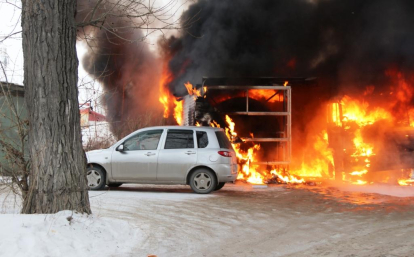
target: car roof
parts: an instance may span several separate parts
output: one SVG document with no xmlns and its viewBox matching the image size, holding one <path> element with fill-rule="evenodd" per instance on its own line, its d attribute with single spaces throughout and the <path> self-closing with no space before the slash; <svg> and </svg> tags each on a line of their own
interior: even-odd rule
<svg viewBox="0 0 414 257">
<path fill-rule="evenodd" d="M 170 125 L 168 126 L 157 126 L 141 128 L 140 130 L 153 129 L 192 129 L 209 130 L 217 130 L 215 131 L 224 130 L 221 128 L 212 127 L 202 126 L 184 126 L 174 125 Z"/>
</svg>

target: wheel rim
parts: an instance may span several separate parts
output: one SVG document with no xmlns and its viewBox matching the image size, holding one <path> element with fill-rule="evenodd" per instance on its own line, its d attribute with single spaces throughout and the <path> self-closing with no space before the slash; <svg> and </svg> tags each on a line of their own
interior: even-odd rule
<svg viewBox="0 0 414 257">
<path fill-rule="evenodd" d="M 99 172 L 95 170 L 89 170 L 87 174 L 88 186 L 91 187 L 95 187 L 99 185 L 101 181 L 101 176 Z"/>
<path fill-rule="evenodd" d="M 209 189 L 212 183 L 212 180 L 209 174 L 205 173 L 198 173 L 194 178 L 194 183 L 195 187 L 199 190 L 205 190 Z"/>
</svg>

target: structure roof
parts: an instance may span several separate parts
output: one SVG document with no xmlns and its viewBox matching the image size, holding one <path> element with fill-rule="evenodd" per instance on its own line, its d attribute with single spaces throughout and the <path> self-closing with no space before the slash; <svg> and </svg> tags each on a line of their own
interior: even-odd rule
<svg viewBox="0 0 414 257">
<path fill-rule="evenodd" d="M 4 95 L 4 92 L 9 92 L 13 95 L 25 96 L 24 95 L 24 87 L 25 86 L 12 83 L 8 83 L 3 81 L 0 81 L 0 86 L 4 87 L 5 90 L 3 91 L 0 87 L 0 95 Z"/>
<path fill-rule="evenodd" d="M 296 85 L 313 84 L 317 84 L 317 78 L 285 77 L 251 77 L 241 78 L 219 77 L 215 78 L 203 77 L 202 82 L 202 86 L 216 86 L 223 85 L 246 86 L 253 86 L 258 85 L 263 86 L 283 85 L 287 80 L 290 85 Z"/>
</svg>

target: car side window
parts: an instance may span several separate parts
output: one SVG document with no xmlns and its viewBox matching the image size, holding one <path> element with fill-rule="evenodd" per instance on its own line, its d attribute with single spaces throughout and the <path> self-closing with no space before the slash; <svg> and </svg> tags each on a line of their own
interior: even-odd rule
<svg viewBox="0 0 414 257">
<path fill-rule="evenodd" d="M 196 131 L 197 141 L 198 148 L 203 148 L 207 147 L 208 143 L 208 140 L 207 133 L 203 131 Z"/>
<path fill-rule="evenodd" d="M 194 144 L 193 131 L 191 130 L 168 130 L 166 141 L 164 149 L 179 149 L 190 148 L 194 148 Z"/>
<path fill-rule="evenodd" d="M 124 151 L 146 150 L 156 150 L 158 146 L 163 130 L 150 130 L 152 131 L 147 131 L 139 133 L 128 139 L 123 143 L 124 147 Z"/>
</svg>

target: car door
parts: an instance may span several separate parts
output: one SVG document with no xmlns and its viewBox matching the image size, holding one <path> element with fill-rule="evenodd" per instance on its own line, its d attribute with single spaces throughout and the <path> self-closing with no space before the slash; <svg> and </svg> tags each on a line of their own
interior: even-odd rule
<svg viewBox="0 0 414 257">
<path fill-rule="evenodd" d="M 159 150 L 158 166 L 157 173 L 157 181 L 162 182 L 181 183 L 185 183 L 187 171 L 197 163 L 197 150 L 194 143 L 194 130 L 190 129 L 168 129 L 163 149 Z"/>
<path fill-rule="evenodd" d="M 128 138 L 122 143 L 123 149 L 121 152 L 118 147 L 112 154 L 112 173 L 114 180 L 122 182 L 156 181 L 157 166 L 158 152 L 159 152 L 158 147 L 163 130 L 164 129 L 158 129 L 154 130 L 150 130 L 138 133 Z"/>
</svg>

